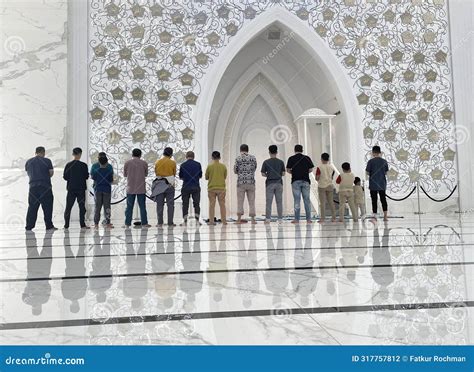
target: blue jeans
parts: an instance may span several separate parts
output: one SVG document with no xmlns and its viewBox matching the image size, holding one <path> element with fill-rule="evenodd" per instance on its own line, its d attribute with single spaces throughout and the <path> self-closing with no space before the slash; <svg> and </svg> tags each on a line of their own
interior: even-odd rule
<svg viewBox="0 0 474 372">
<path fill-rule="evenodd" d="M 144 225 L 148 224 L 148 222 L 145 202 L 146 198 L 145 194 L 127 194 L 127 201 L 126 199 L 127 204 L 125 212 L 125 225 L 131 225 L 133 209 L 135 201 L 135 197 L 137 199 L 140 211 L 141 224 Z"/>
<path fill-rule="evenodd" d="M 297 180 L 292 183 L 292 191 L 294 199 L 294 208 L 295 220 L 300 220 L 300 208 L 301 196 L 303 197 L 303 201 L 307 220 L 311 220 L 311 214 L 310 191 L 310 185 L 308 182 L 301 180 Z"/>
</svg>

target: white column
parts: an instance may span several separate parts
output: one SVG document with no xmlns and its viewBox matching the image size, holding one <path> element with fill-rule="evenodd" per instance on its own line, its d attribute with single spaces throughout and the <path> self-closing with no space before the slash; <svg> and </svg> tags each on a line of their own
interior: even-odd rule
<svg viewBox="0 0 474 372">
<path fill-rule="evenodd" d="M 332 121 L 330 117 L 328 120 L 328 128 L 329 134 L 328 138 L 329 142 L 329 153 L 331 161 L 332 161 L 333 157 L 333 153 L 332 148 L 333 150 L 332 139 Z"/>
<path fill-rule="evenodd" d="M 307 123 L 307 119 L 305 118 L 303 119 L 304 133 L 304 153 L 305 151 L 308 155 L 308 136 Z"/>
<path fill-rule="evenodd" d="M 80 0 L 69 0 L 68 5 L 68 103 L 67 144 L 67 154 L 70 154 L 73 147 L 81 147 L 83 150 L 83 160 L 89 163 L 88 144 L 88 55 L 88 22 L 89 18 L 88 9 L 88 1 Z"/>
<path fill-rule="evenodd" d="M 454 115 L 456 128 L 460 133 L 459 137 L 465 138 L 457 144 L 458 179 L 460 203 L 460 207 L 461 211 L 474 211 L 474 198 L 472 198 L 472 193 L 474 189 L 474 164 L 472 160 L 474 153 L 474 121 L 472 107 L 472 103 L 474 80 L 473 70 L 474 40 L 473 24 L 474 4 L 471 0 L 457 0 L 455 1 L 449 1 L 449 17 L 452 57 L 451 62 L 452 62 L 454 97 Z"/>
</svg>

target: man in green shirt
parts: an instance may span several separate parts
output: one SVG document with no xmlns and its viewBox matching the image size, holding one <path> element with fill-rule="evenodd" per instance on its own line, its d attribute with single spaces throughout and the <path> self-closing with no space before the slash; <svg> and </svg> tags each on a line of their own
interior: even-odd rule
<svg viewBox="0 0 474 372">
<path fill-rule="evenodd" d="M 224 164 L 220 163 L 220 154 L 217 150 L 212 153 L 212 163 L 208 165 L 205 174 L 205 179 L 208 180 L 209 213 L 209 225 L 214 225 L 215 209 L 216 199 L 218 200 L 221 216 L 221 220 L 224 225 L 227 225 L 226 216 L 225 200 L 226 188 L 227 169 Z"/>
</svg>

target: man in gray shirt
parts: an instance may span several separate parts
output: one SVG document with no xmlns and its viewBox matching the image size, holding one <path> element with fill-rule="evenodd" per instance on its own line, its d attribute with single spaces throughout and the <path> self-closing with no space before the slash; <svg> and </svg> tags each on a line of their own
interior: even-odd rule
<svg viewBox="0 0 474 372">
<path fill-rule="evenodd" d="M 127 179 L 127 202 L 125 214 L 125 226 L 127 228 L 131 226 L 132 215 L 135 199 L 137 199 L 140 211 L 141 225 L 143 227 L 152 227 L 148 223 L 146 207 L 146 178 L 148 174 L 148 165 L 145 161 L 141 159 L 142 151 L 139 149 L 133 149 L 132 154 L 132 159 L 128 160 L 124 165 L 124 175 Z"/>
<path fill-rule="evenodd" d="M 271 220 L 271 214 L 273 197 L 275 196 L 276 204 L 277 204 L 278 222 L 282 223 L 282 212 L 283 214 L 282 202 L 283 184 L 282 177 L 285 173 L 285 165 L 283 161 L 277 158 L 278 150 L 277 145 L 272 145 L 268 148 L 269 150 L 270 158 L 264 161 L 262 165 L 261 172 L 263 177 L 266 177 L 266 217 L 265 224 L 269 223 Z"/>
</svg>

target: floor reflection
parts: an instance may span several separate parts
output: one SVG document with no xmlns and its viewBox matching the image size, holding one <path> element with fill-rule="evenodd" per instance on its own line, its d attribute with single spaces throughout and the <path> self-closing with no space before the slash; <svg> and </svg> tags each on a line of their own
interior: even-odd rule
<svg viewBox="0 0 474 372">
<path fill-rule="evenodd" d="M 384 343 L 411 343 L 425 340 L 429 343 L 460 343 L 468 341 L 467 324 L 472 318 L 472 264 L 469 248 L 474 244 L 473 221 L 464 222 L 463 227 L 435 222 L 429 224 L 414 218 L 414 221 L 309 225 L 269 224 L 212 228 L 205 226 L 159 230 L 150 229 L 76 230 L 25 234 L 22 244 L 24 248 L 7 245 L 11 240 L 8 232 L 0 233 L 2 281 L 4 290 L 2 328 L 20 331 L 89 325 L 89 342 L 115 342 L 101 324 L 114 324 L 122 342 L 152 342 L 160 337 L 163 342 L 219 343 L 218 339 L 227 339 L 227 333 L 215 327 L 230 327 L 228 332 L 239 332 L 238 323 L 259 331 L 276 341 L 285 342 L 285 338 L 277 330 L 279 326 L 294 337 L 301 333 L 302 341 L 316 342 L 308 333 L 313 325 L 320 330 L 323 323 L 325 343 L 346 343 L 372 339 Z M 211 328 L 200 326 L 212 319 Z M 252 329 L 245 328 L 251 338 Z"/>
</svg>

